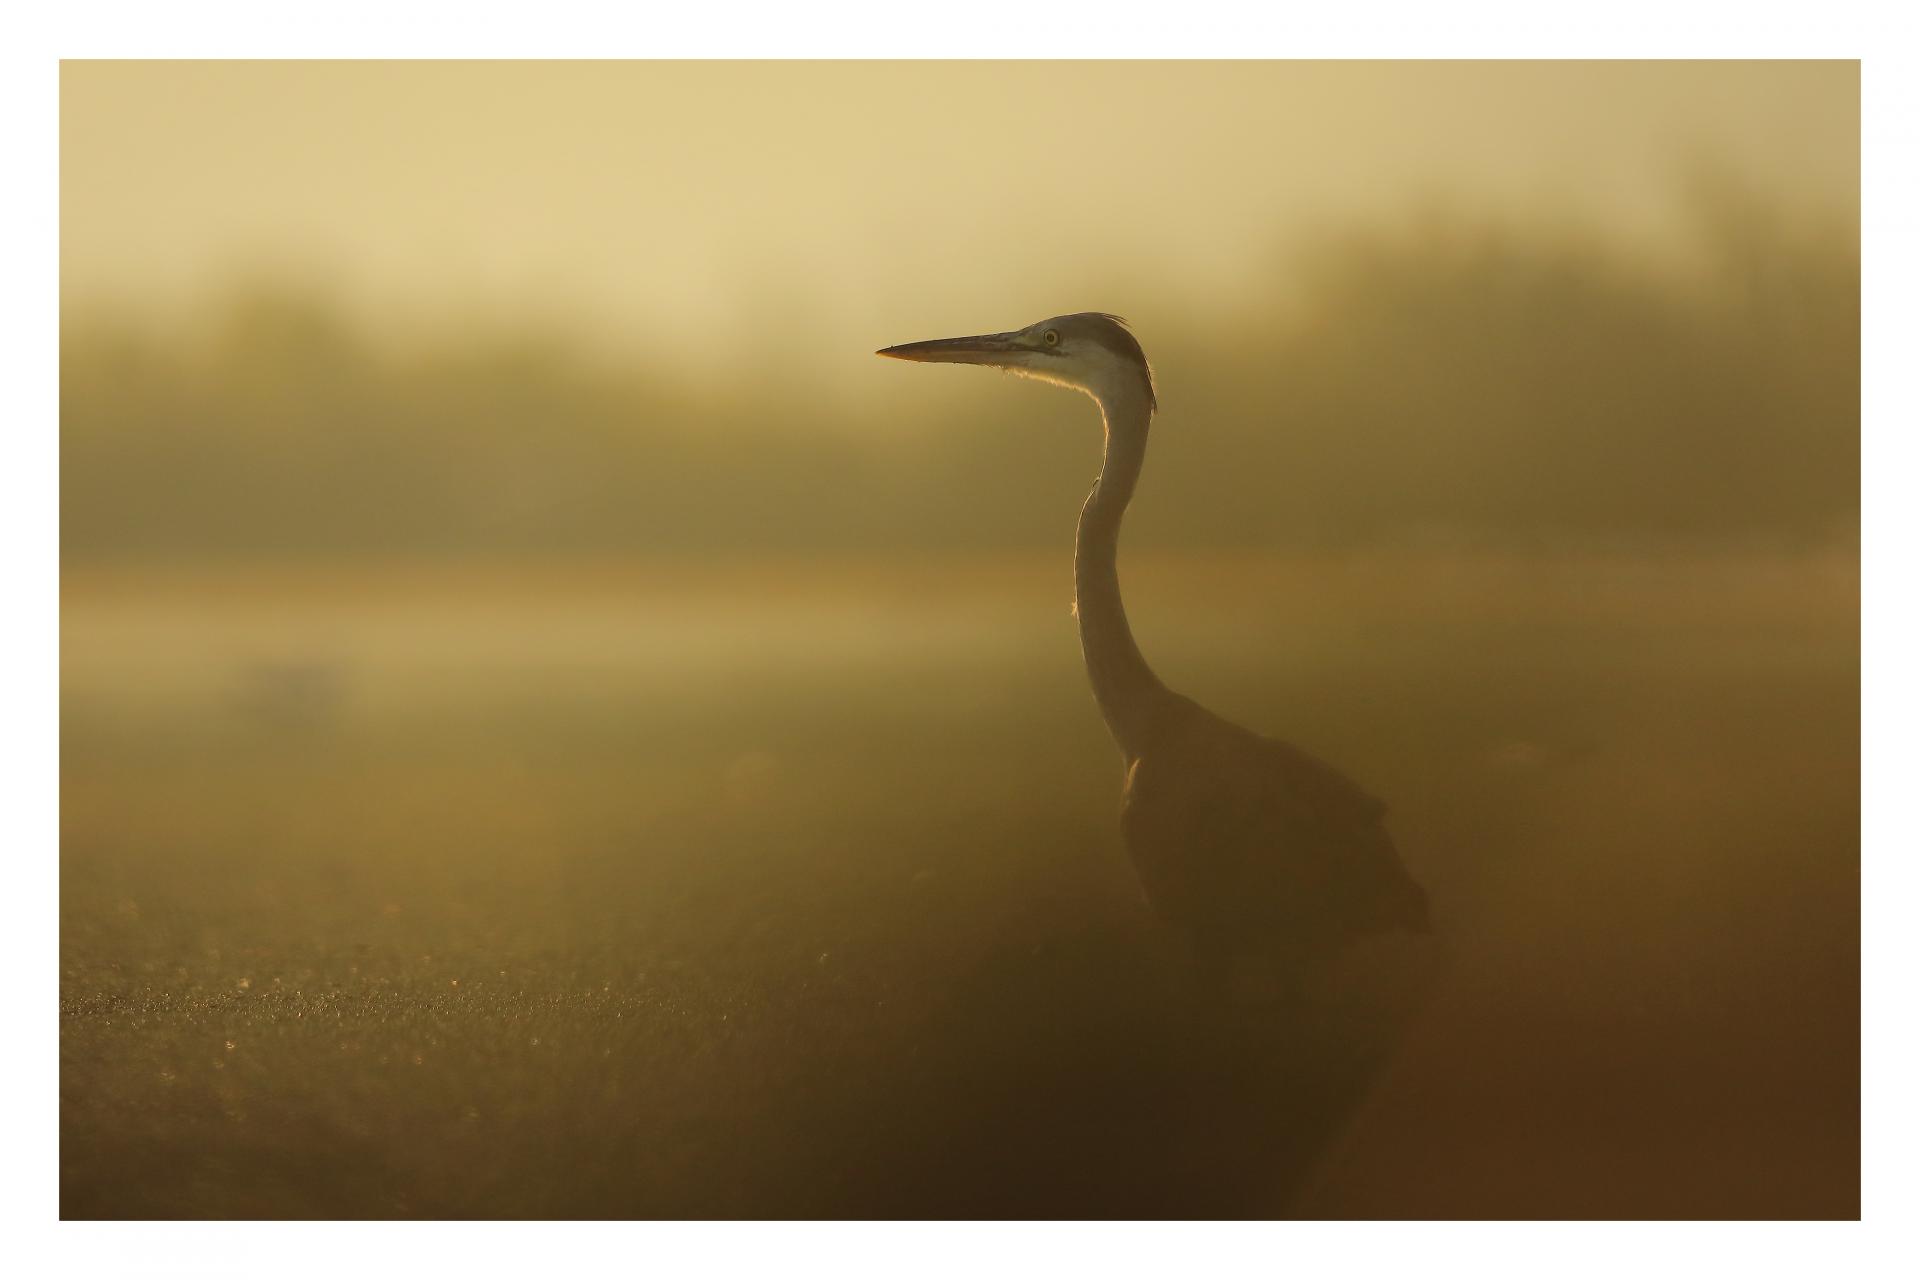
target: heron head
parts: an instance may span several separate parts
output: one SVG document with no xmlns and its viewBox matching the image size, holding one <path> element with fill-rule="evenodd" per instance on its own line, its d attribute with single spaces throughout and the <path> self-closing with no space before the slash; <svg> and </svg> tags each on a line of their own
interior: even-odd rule
<svg viewBox="0 0 1920 1280">
<path fill-rule="evenodd" d="M 1104 402 L 1118 391 L 1143 391 L 1150 407 L 1155 405 L 1152 372 L 1140 344 L 1119 317 L 1105 313 L 1085 312 L 1053 317 L 1015 331 L 908 343 L 882 349 L 875 354 L 900 360 L 984 365 L 1078 390 Z"/>
</svg>

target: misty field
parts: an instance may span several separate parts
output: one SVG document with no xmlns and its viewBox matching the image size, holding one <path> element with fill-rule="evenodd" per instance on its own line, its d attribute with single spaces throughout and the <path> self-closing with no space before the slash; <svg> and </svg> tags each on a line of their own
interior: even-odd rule
<svg viewBox="0 0 1920 1280">
<path fill-rule="evenodd" d="M 380 568 L 68 569 L 64 583 L 60 1042 L 63 1216 L 1852 1216 L 1858 1213 L 1858 574 L 1852 554 L 1473 558 L 1441 555 L 1130 559 L 1127 586 L 1142 644 L 1175 688 L 1337 761 L 1385 797 L 1409 866 L 1431 887 L 1446 953 L 1437 988 L 1390 1057 L 1299 1059 L 1300 1025 L 1195 1006 L 1152 928 L 1115 830 L 1119 773 L 1080 672 L 1063 557 Z"/>
</svg>

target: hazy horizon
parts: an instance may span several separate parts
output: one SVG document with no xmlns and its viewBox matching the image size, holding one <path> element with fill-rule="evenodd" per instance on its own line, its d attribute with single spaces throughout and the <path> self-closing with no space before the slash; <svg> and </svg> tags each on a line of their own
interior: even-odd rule
<svg viewBox="0 0 1920 1280">
<path fill-rule="evenodd" d="M 534 317 L 507 324 L 443 323 L 383 336 L 332 292 L 266 277 L 161 322 L 122 312 L 71 313 L 63 332 L 63 549 L 74 558 L 670 555 L 1063 549 L 1098 456 L 1098 417 L 1086 400 L 977 371 L 882 362 L 853 340 L 814 363 L 799 359 L 778 314 L 725 348 L 739 368 L 712 378 L 648 351 L 611 356 Z M 1131 552 L 1449 547 L 1463 551 L 1850 548 L 1858 542 L 1859 272 L 1857 230 L 1831 222 L 1792 225 L 1748 186 L 1700 183 L 1691 198 L 1703 252 L 1691 267 L 1597 243 L 1561 223 L 1514 228 L 1464 214 L 1405 225 L 1357 225 L 1274 268 L 1274 303 L 1216 314 L 1146 290 L 1133 294 L 1135 328 L 1154 363 L 1163 408 L 1127 540 Z"/>
</svg>

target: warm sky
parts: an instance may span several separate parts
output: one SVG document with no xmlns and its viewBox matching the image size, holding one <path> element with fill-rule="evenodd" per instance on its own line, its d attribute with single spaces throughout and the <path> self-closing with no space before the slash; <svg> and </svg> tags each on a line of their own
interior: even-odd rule
<svg viewBox="0 0 1920 1280">
<path fill-rule="evenodd" d="M 1850 63 L 1080 63 L 538 63 L 67 63 L 62 78 L 62 275 L 66 299 L 171 304 L 265 267 L 323 282 L 370 319 L 453 313 L 565 316 L 602 334 L 710 354 L 768 305 L 858 348 L 960 328 L 1008 327 L 1056 310 L 1124 306 L 1130 281 L 1229 298 L 1294 235 L 1333 223 L 1390 217 L 1436 199 L 1510 218 L 1570 214 L 1623 238 L 1673 244 L 1686 165 L 1702 157 L 1791 204 L 1852 214 L 1858 203 L 1858 67 Z"/>
</svg>

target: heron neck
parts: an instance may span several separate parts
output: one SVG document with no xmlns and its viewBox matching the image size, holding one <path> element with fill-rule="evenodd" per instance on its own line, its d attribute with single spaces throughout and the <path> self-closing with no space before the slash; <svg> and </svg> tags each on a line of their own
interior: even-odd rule
<svg viewBox="0 0 1920 1280">
<path fill-rule="evenodd" d="M 1096 395 L 1105 419 L 1106 443 L 1101 473 L 1084 506 L 1078 526 L 1075 562 L 1075 604 L 1084 658 L 1097 703 L 1115 741 L 1129 763 L 1144 749 L 1155 701 L 1164 691 L 1134 641 L 1122 602 L 1117 575 L 1118 532 L 1143 466 L 1152 409 L 1144 388 L 1126 388 Z"/>
</svg>

